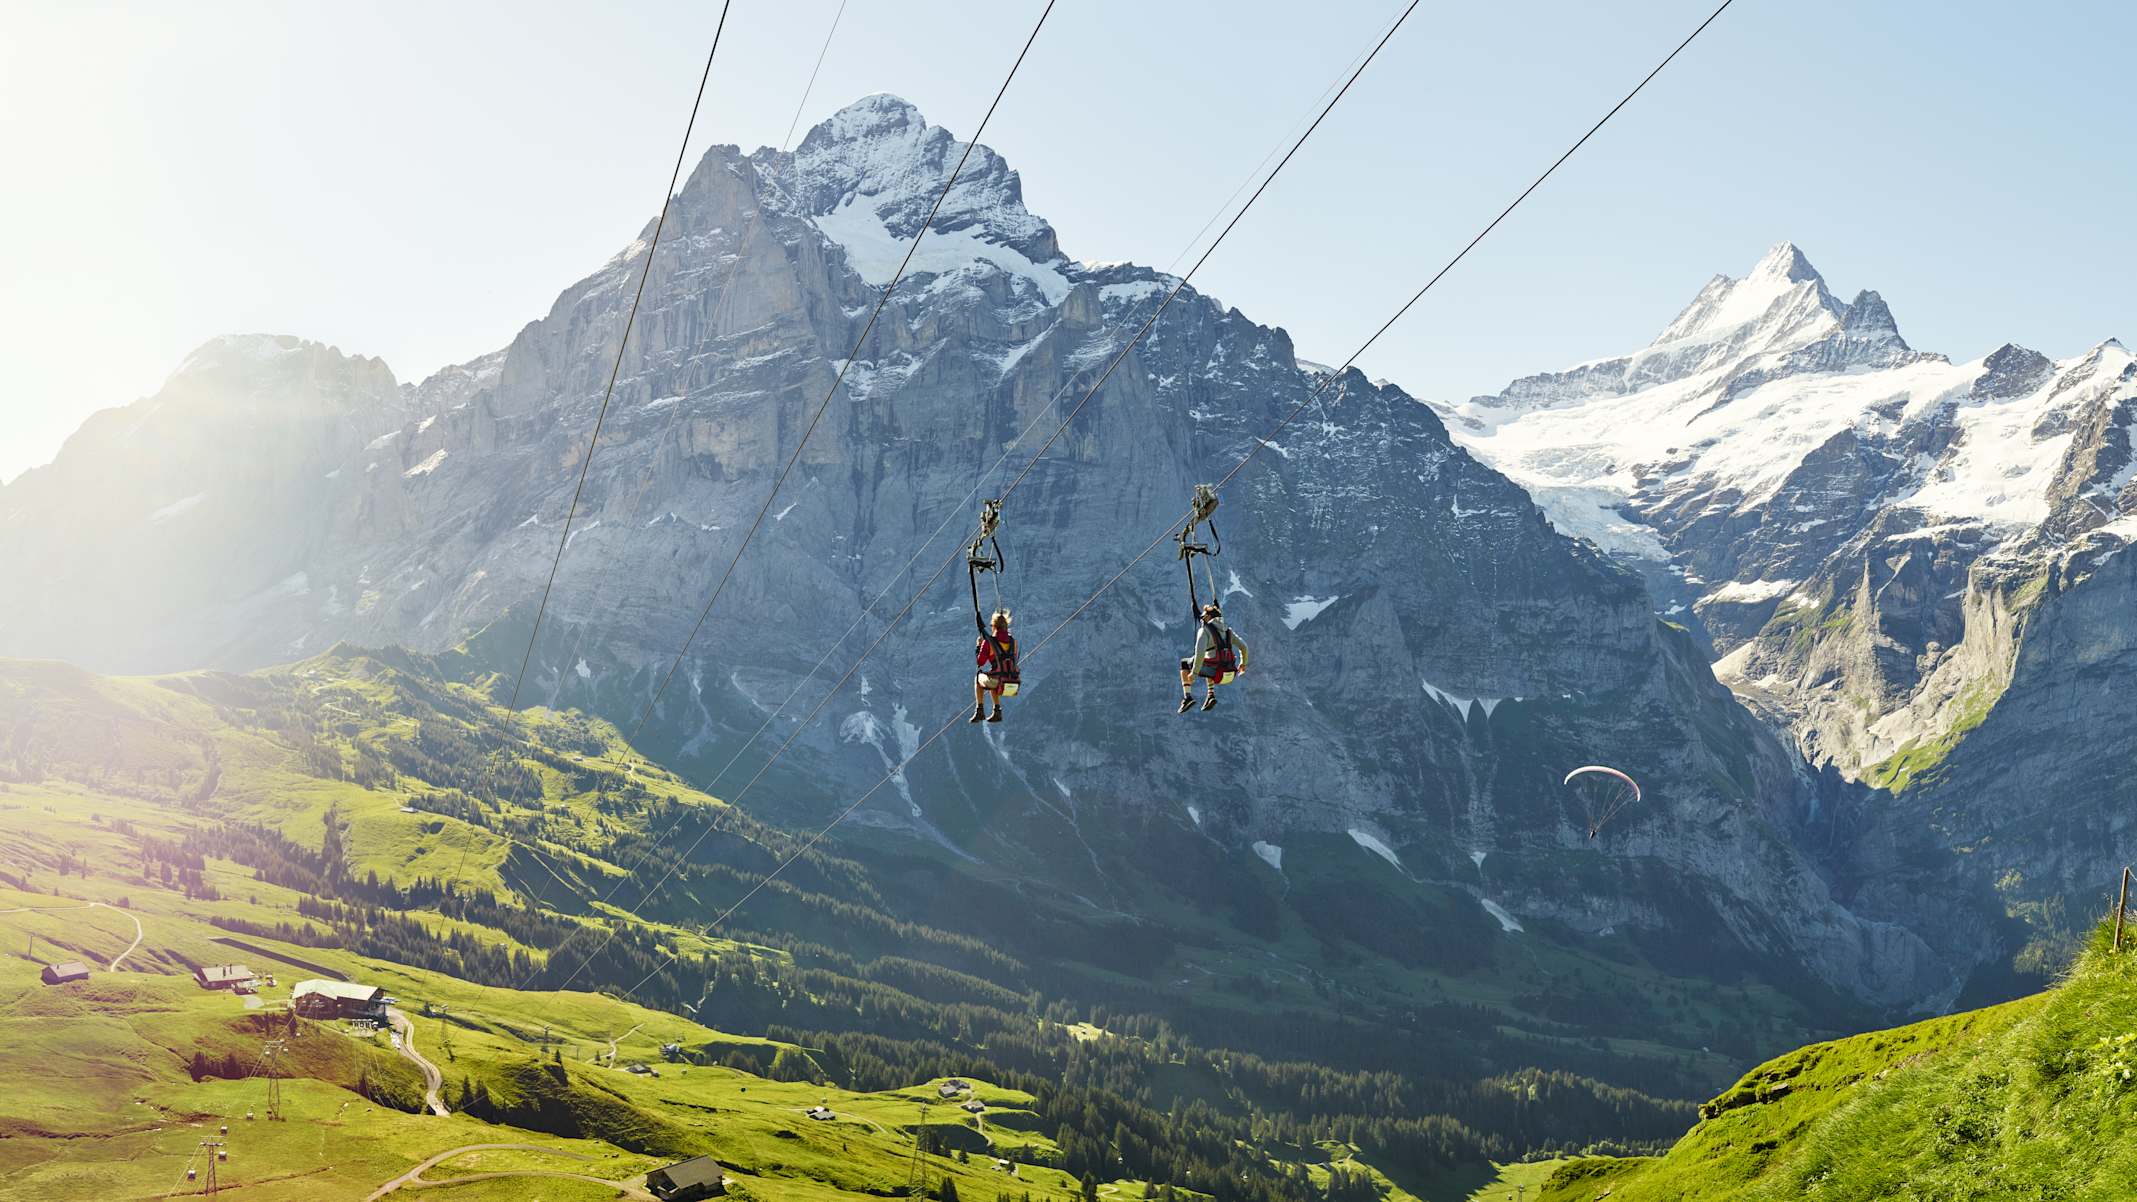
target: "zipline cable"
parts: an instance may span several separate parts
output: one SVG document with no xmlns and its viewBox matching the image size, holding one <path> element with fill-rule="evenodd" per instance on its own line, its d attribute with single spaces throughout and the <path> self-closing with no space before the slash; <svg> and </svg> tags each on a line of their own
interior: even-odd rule
<svg viewBox="0 0 2137 1202">
<path fill-rule="evenodd" d="M 938 192 L 926 219 L 916 232 L 894 276 L 884 288 L 822 402 L 817 406 L 795 447 L 699 615 L 683 645 L 634 726 L 630 741 L 635 743 L 679 669 L 742 556 L 760 528 L 770 508 L 796 465 L 807 443 L 862 350 L 877 321 L 914 258 L 919 247 L 1040 32 L 1056 1 L 1049 0 L 947 180 Z"/>
<path fill-rule="evenodd" d="M 821 43 L 810 75 L 790 117 L 790 123 L 778 148 L 783 155 L 791 146 L 794 135 L 820 73 L 821 68 L 847 7 L 847 0 L 841 0 Z M 715 313 L 715 329 L 725 322 L 732 309 L 732 290 L 745 257 L 738 252 L 720 289 L 718 306 Z M 761 220 L 763 209 L 761 204 L 752 208 L 749 219 L 736 243 L 738 248 L 745 248 Z M 673 408 L 655 444 L 665 444 L 679 423 L 683 408 L 680 404 Z M 597 900 L 596 905 L 605 905 L 628 878 L 627 874 L 619 879 Z M 575 660 L 583 647 L 586 627 L 582 626 L 579 641 L 571 658 Z M 726 771 L 713 777 L 713 784 Z"/>
<path fill-rule="evenodd" d="M 954 712 L 907 756 L 806 841 L 801 848 L 784 859 L 699 932 L 700 938 L 708 936 L 750 900 L 825 839 L 829 833 L 865 804 L 883 785 L 891 781 L 941 736 L 962 722 L 963 706 L 961 702 Z M 1164 531 L 1056 626 L 1030 651 L 1019 657 L 1027 661 L 1039 652 L 1115 583 L 1173 534 L 1173 524 L 1168 524 Z M 639 979 L 624 994 L 634 993 L 680 956 L 671 952 L 664 961 Z M 701 993 L 699 1000 L 701 1006 L 706 995 Z"/>
<path fill-rule="evenodd" d="M 783 715 L 801 691 L 811 683 L 859 626 L 875 614 L 876 609 L 913 568 L 925 553 L 978 494 L 986 481 L 1001 469 L 1015 451 L 1043 421 L 1049 409 L 1074 387 L 1074 377 L 1064 381 L 990 466 L 980 474 L 964 496 L 947 511 L 942 521 L 916 549 L 901 568 L 889 578 L 857 616 L 781 702 L 739 746 L 736 752 L 718 769 L 703 788 L 710 793 L 771 724 Z M 1204 235 L 1222 219 L 1233 203 L 1259 176 L 1263 168 L 1284 149 L 1285 141 L 1279 141 L 1263 157 L 1248 176 L 1241 181 L 1165 267 L 1163 274 L 1168 274 L 1192 254 Z M 1329 94 L 1342 86 L 1364 57 L 1369 57 L 1373 51 L 1369 49 L 1346 65 L 1345 72 L 1330 83 L 1293 125 L 1293 130 L 1307 122 Z M 617 879 L 597 901 L 596 905 L 605 905 L 634 874 L 627 873 Z M 677 815 L 653 842 L 657 846 L 663 836 L 681 822 L 681 815 Z M 1124 333 L 1130 323 L 1124 322 L 1114 328 Z M 790 123 L 787 139 L 791 143 L 794 124 Z M 734 275 L 732 270 L 727 284 L 731 287 Z M 995 582 L 999 606 L 999 583 Z M 827 32 L 826 49 L 831 36 Z M 670 417 L 671 429 L 676 418 Z M 823 61 L 821 51 L 817 63 Z M 727 294 L 723 288 L 723 304 Z M 833 30 L 838 26 L 834 17 Z"/>
<path fill-rule="evenodd" d="M 1606 113 L 1519 194 L 1450 259 L 1334 371 L 1271 430 L 1213 487 L 1220 489 L 1234 477 L 1324 390 L 1328 383 L 1341 376 L 1485 238 L 1653 80 L 1658 74 L 1733 4 L 1734 0 L 1725 0 Z"/>
<path fill-rule="evenodd" d="M 1311 123 L 1190 268 L 1174 285 L 1136 334 L 1113 358 L 1080 400 L 1002 493 L 1003 500 L 1013 493 L 1142 339 L 1151 330 L 1162 313 L 1187 285 L 1345 95 L 1381 50 L 1416 9 L 1420 0 L 1412 0 Z"/>
<path fill-rule="evenodd" d="M 1238 475 L 1283 429 L 1340 377 L 1457 264 L 1635 97 L 1735 2 L 1723 0 L 1721 4 L 1442 267 L 1338 367 L 1329 373 L 1223 476 L 1216 487 L 1220 488 Z M 962 702 L 949 718 L 867 790 L 703 928 L 699 936 L 708 935 L 810 851 L 879 790 L 895 778 L 941 736 L 962 720 Z M 1171 537 L 1180 522 L 1191 516 L 1191 509 L 1167 525 L 1123 567 L 1091 593 L 1022 658 L 1028 660 L 1041 651 L 1152 552 Z M 625 992 L 635 992 L 681 957 L 673 951 Z"/>
<path fill-rule="evenodd" d="M 668 185 L 610 374 L 587 447 L 583 454 L 575 488 L 526 648 L 507 708 L 508 712 L 514 711 L 564 552 L 571 540 L 571 530 L 624 358 L 684 162 L 715 59 L 731 0 L 724 0 L 713 40 L 704 66 Z"/>
<path fill-rule="evenodd" d="M 896 273 L 882 291 L 852 350 L 842 364 L 832 385 L 812 416 L 793 452 L 777 477 L 770 492 L 758 511 L 753 521 L 700 613 L 688 637 L 625 740 L 627 744 L 634 745 L 681 665 L 690 647 L 702 629 L 711 611 L 732 575 L 739 560 L 760 528 L 767 513 L 796 464 L 814 430 L 841 386 L 852 364 L 857 358 L 881 313 L 908 269 L 920 245 L 975 147 L 995 112 L 1000 102 L 1028 54 L 1054 5 L 1054 0 L 1049 0 L 1021 49 L 959 159 L 957 164 L 938 192 L 927 218 L 915 235 Z M 818 56 L 807 87 L 790 123 L 785 142 L 791 143 L 793 132 L 797 127 L 800 114 L 822 65 L 832 35 L 836 30 L 839 19 L 836 15 Z M 739 257 L 731 268 L 727 283 L 723 286 L 721 300 L 722 306 L 727 305 L 735 275 L 741 265 Z M 633 874 L 627 873 L 613 883 L 597 904 L 606 904 Z M 755 733 L 720 771 L 722 776 L 756 738 Z M 678 413 L 670 416 L 669 425 L 671 429 L 678 419 L 680 410 L 678 405 Z M 760 733 L 773 719 L 768 717 L 756 733 Z M 538 969 L 522 981 L 522 985 L 540 973 Z M 752 213 L 752 222 L 762 213 L 760 209 Z M 681 820 L 679 816 L 670 823 L 670 830 Z M 846 6 L 843 0 L 838 11 L 841 16 Z M 577 977 L 576 969 L 566 984 Z M 699 835 L 700 841 L 712 827 Z M 527 652 L 531 656 L 532 638 Z M 524 677 L 525 665 L 523 661 L 522 672 Z M 581 961 L 582 969 L 587 961 Z M 516 705 L 517 686 L 514 697 Z M 749 231 L 745 230 L 744 241 Z M 582 486 L 584 468 L 582 464 Z M 560 546 L 559 559 L 563 550 Z M 854 625 L 860 624 L 858 618 Z M 641 290 L 644 282 L 642 277 Z"/>
<path fill-rule="evenodd" d="M 732 314 L 733 288 L 744 259 L 749 240 L 761 223 L 763 208 L 761 204 L 752 208 L 748 219 L 735 243 L 738 251 L 721 286 L 713 318 L 713 330 L 719 331 Z M 821 43 L 805 87 L 790 117 L 790 124 L 778 146 L 783 155 L 791 146 L 793 137 L 818 78 L 829 47 L 841 23 L 848 0 L 841 0 Z M 667 443 L 683 416 L 685 406 L 679 403 L 670 408 L 668 419 L 653 442 L 656 451 Z M 591 624 L 582 624 L 572 652 L 564 661 L 568 664 L 580 659 Z M 563 676 L 560 672 L 559 685 L 561 690 Z M 553 692 L 551 709 L 557 698 Z"/>
<path fill-rule="evenodd" d="M 1344 97 L 1374 59 L 1417 8 L 1421 0 L 1411 0 L 1398 16 L 1336 90 L 1334 96 L 1327 100 L 1306 130 L 1295 139 L 1283 156 L 1261 181 L 1254 191 L 1232 216 L 1217 236 L 1202 251 L 1188 271 L 1178 279 L 1133 335 L 1122 345 L 1109 361 L 1105 369 L 1090 386 L 1079 401 L 1034 454 L 1032 458 L 1002 492 L 999 499 L 1005 500 L 1010 496 L 1035 467 L 1038 462 L 1104 385 L 1119 366 L 1149 332 L 1167 307 L 1185 289 L 1189 282 L 1230 234 L 1335 107 Z M 894 631 L 896 627 L 962 552 L 954 547 L 952 552 L 886 624 L 884 629 L 850 665 L 846 671 L 795 729 L 758 770 L 740 792 L 725 802 L 731 810 L 738 806 L 742 798 L 774 767 L 787 751 L 811 725 L 815 719 L 844 686 L 859 670 L 876 648 Z M 713 830 L 718 829 L 716 824 L 709 824 L 668 867 L 646 892 L 648 896 L 663 886 Z M 568 986 L 589 963 L 593 955 L 597 955 L 613 941 L 617 932 L 612 928 L 606 938 L 574 969 L 563 985 Z M 686 641 L 682 652 L 678 653 L 669 673 L 670 679 L 679 667 L 691 641 L 695 636 L 694 630 L 691 639 Z M 629 741 L 635 743 L 638 732 L 642 730 L 652 711 L 650 703 L 645 713 L 641 717 Z M 879 301 L 877 312 L 881 310 L 883 302 Z M 938 196 L 937 205 L 939 209 L 942 198 Z M 765 508 L 769 509 L 770 501 L 768 497 Z M 946 184 L 943 195 L 947 194 L 948 186 Z M 857 356 L 859 348 L 858 344 L 854 350 Z M 658 700 L 659 692 L 656 692 L 654 701 Z M 888 288 L 883 299 L 888 299 Z M 890 286 L 895 288 L 895 278 Z M 759 512 L 759 520 L 763 515 L 763 511 Z M 908 250 L 908 261 L 912 252 Z M 953 512 L 947 522 L 955 516 Z M 704 620 L 701 613 L 700 625 Z M 663 681 L 662 690 L 667 686 Z M 971 151 L 968 144 L 967 155 Z M 796 457 L 800 453 L 797 446 Z M 826 405 L 830 399 L 827 394 Z M 764 725 L 769 725 L 769 718 Z M 734 566 L 731 562 L 729 570 Z M 1019 440 L 1024 436 L 1020 433 Z M 742 753 L 738 750 L 737 757 Z"/>
</svg>

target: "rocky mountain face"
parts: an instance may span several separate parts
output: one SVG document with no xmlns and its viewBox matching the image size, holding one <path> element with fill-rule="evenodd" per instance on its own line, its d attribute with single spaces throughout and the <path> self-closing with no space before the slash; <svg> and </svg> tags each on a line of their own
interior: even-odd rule
<svg viewBox="0 0 2137 1202">
<path fill-rule="evenodd" d="M 1527 486 L 1554 518 L 1647 570 L 1673 614 L 1687 606 L 1720 654 L 1717 673 L 1745 699 L 1786 726 L 1812 764 L 1899 795 L 1876 800 L 1894 825 L 1969 854 L 1910 871 L 1911 880 L 1951 872 L 1995 882 L 2012 911 L 2047 926 L 2091 912 L 2102 888 L 2137 847 L 2127 816 L 2137 662 L 2128 547 L 2137 534 L 2137 472 L 2130 432 L 2137 415 L 2137 358 L 2113 340 L 2060 363 L 2013 344 L 1961 365 L 1909 347 L 1876 292 L 1840 303 L 1795 247 L 1782 244 L 1739 281 L 1718 276 L 1650 346 L 1632 355 L 1517 381 L 1500 394 L 1441 408 L 1465 446 Z M 1887 864 L 1841 868 L 1842 875 L 1886 875 Z"/>
<path fill-rule="evenodd" d="M 1827 693 L 1964 694 L 1957 666 L 2000 670 L 2010 690 L 2029 656 L 2064 653 L 2019 639 L 2099 573 L 2099 554 L 2030 594 L 1989 552 L 2013 544 L 1991 518 L 2031 510 L 2020 485 L 1967 457 L 2004 432 L 2060 417 L 2035 529 L 2127 484 L 2128 419 L 2102 415 L 2128 393 L 2118 347 L 2063 366 L 2009 354 L 1965 368 L 1909 349 L 1874 294 L 1842 304 L 1791 248 L 1763 262 L 1751 279 L 1717 282 L 1639 355 L 1519 382 L 1454 414 L 1463 449 L 1432 408 L 1354 373 L 1336 382 L 1225 492 L 1215 586 L 1254 668 L 1211 714 L 1174 715 L 1176 663 L 1193 635 L 1186 584 L 1168 549 L 1121 579 L 1042 649 L 1037 645 L 1323 379 L 1295 358 L 1287 336 L 1190 289 L 1179 298 L 1009 500 L 1001 539 L 1010 554 L 1003 594 L 1028 653 L 1008 722 L 969 730 L 960 723 L 842 828 L 1110 920 L 1163 925 L 1187 935 L 1164 967 L 1191 975 L 1219 927 L 1267 936 L 1301 928 L 1429 969 L 1515 956 L 1531 943 L 1586 950 L 1700 976 L 1719 964 L 1879 1006 L 1935 1006 L 1989 953 L 1989 888 L 1928 873 L 1907 899 L 1861 887 L 1861 864 L 1831 851 L 1838 824 L 1880 820 L 1742 706 L 1711 671 L 1699 632 L 1660 619 L 1640 574 L 1578 538 L 1675 565 L 1707 628 L 1724 647 L 1749 648 L 1727 661 L 1734 680 L 1796 681 L 1804 715 Z M 0 654 L 66 657 L 104 671 L 283 662 L 344 639 L 436 649 L 467 640 L 502 671 L 516 670 L 652 229 L 568 289 L 508 347 L 413 385 L 312 342 L 243 336 L 202 348 L 158 395 L 94 419 L 52 465 L 0 489 Z M 652 697 L 723 567 L 855 339 L 962 146 L 891 97 L 864 98 L 813 130 L 793 153 L 713 148 L 676 197 L 535 654 L 526 696 L 630 723 Z M 730 798 L 884 625 L 1082 393 L 1170 280 L 1135 266 L 1073 261 L 1022 202 L 1018 177 L 996 154 L 978 148 L 674 682 L 655 707 L 644 745 Z M 821 819 L 875 783 L 970 702 L 971 601 L 953 563 L 742 805 L 774 819 Z M 1647 800 L 1590 840 L 1560 780 L 1567 768 L 1604 761 L 1635 774 Z M 1573 435 L 1600 406 L 1626 405 L 1615 431 L 1686 423 L 1783 429 L 1794 459 L 1740 446 L 1701 425 L 1651 451 Z M 1978 478 L 2002 496 L 1963 528 L 1922 498 L 1967 496 Z M 1798 735 L 1821 760 L 1871 734 Z M 1850 837 L 1900 859 L 1915 853 L 1880 826 Z M 1948 530 L 1896 525 L 1904 492 Z M 743 743 L 793 692 L 795 700 L 745 752 Z"/>
</svg>

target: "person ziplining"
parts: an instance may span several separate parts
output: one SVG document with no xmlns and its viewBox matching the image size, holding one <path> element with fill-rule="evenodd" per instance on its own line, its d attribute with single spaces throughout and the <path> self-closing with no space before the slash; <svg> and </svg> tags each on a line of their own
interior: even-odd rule
<svg viewBox="0 0 2137 1202">
<path fill-rule="evenodd" d="M 1233 683 L 1246 668 L 1246 643 L 1232 632 L 1222 617 L 1210 559 L 1222 551 L 1222 540 L 1212 518 L 1219 501 L 1211 485 L 1197 484 L 1187 522 L 1176 537 L 1179 557 L 1185 565 L 1190 594 L 1190 621 L 1197 627 L 1191 656 L 1179 661 L 1182 696 L 1178 712 L 1184 714 L 1194 707 L 1193 683 L 1198 677 L 1205 681 L 1206 694 L 1200 708 L 1206 712 L 1216 706 L 1218 685 Z M 1199 599 L 1193 565 L 1196 556 L 1202 556 L 1212 596 L 1206 604 Z M 1197 527 L 1208 523 L 1216 547 L 1195 541 Z"/>
<path fill-rule="evenodd" d="M 1180 661 L 1181 699 L 1179 712 L 1184 713 L 1194 706 L 1192 682 L 1199 676 L 1206 681 L 1206 696 L 1200 708 L 1206 712 L 1217 704 L 1217 687 L 1219 683 L 1230 683 L 1237 675 L 1233 650 L 1236 641 L 1223 620 L 1220 608 L 1214 601 L 1202 606 L 1197 619 L 1198 626 L 1194 648 L 1190 657 Z"/>
<path fill-rule="evenodd" d="M 1006 560 L 998 541 L 1001 501 L 988 499 L 982 506 L 980 534 L 968 548 L 968 568 L 974 619 L 979 632 L 975 650 L 977 669 L 973 685 L 974 710 L 968 722 L 1002 722 L 1002 698 L 1015 695 L 1020 683 L 1016 641 L 1011 631 L 1012 613 L 1000 603 L 999 580 L 1006 572 Z M 981 573 L 994 572 L 996 602 L 991 617 L 983 617 L 977 583 Z M 987 708 L 987 699 L 994 700 L 991 715 Z"/>
</svg>

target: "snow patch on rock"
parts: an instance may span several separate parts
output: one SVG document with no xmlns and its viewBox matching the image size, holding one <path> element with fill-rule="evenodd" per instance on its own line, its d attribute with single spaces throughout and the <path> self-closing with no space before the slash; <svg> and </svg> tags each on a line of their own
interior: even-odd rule
<svg viewBox="0 0 2137 1202">
<path fill-rule="evenodd" d="M 1369 832 L 1354 827 L 1348 829 L 1347 833 L 1359 846 L 1378 856 L 1401 872 L 1403 867 L 1395 852 L 1383 841 Z"/>
<path fill-rule="evenodd" d="M 406 470 L 403 474 L 404 478 L 413 478 L 427 475 L 435 471 L 448 458 L 448 451 L 441 447 L 416 465 Z"/>
<path fill-rule="evenodd" d="M 1440 688 L 1428 679 L 1421 679 L 1423 690 L 1430 696 L 1453 709 L 1458 715 L 1466 716 L 1472 705 L 1480 706 L 1488 719 L 1500 704 L 1509 701 L 1521 701 L 1522 697 L 1465 697 Z"/>
<path fill-rule="evenodd" d="M 1498 903 L 1488 898 L 1479 898 L 1480 904 L 1501 926 L 1502 932 L 1513 933 L 1523 932 L 1524 928 L 1519 920 Z"/>
<path fill-rule="evenodd" d="M 943 233 L 930 226 L 906 270 L 908 275 L 949 273 L 986 263 L 1033 286 L 1051 306 L 1065 300 L 1071 284 L 1056 266 L 1036 263 L 1015 249 L 992 242 L 972 227 Z M 851 196 L 837 208 L 813 219 L 824 235 L 845 249 L 849 265 L 867 282 L 880 288 L 891 282 L 912 243 L 891 233 L 867 196 Z"/>
<path fill-rule="evenodd" d="M 152 524 L 158 524 L 187 512 L 200 504 L 207 494 L 202 492 L 190 495 L 163 506 L 150 514 L 148 520 Z"/>
<path fill-rule="evenodd" d="M 1707 593 L 1704 598 L 1705 602 L 1727 604 L 1755 604 L 1764 602 L 1789 593 L 1802 582 L 1795 580 L 1761 580 L 1748 582 L 1731 581 Z"/>
<path fill-rule="evenodd" d="M 1302 624 L 1315 618 L 1341 598 L 1337 595 L 1331 595 L 1325 598 L 1302 596 L 1289 601 L 1286 605 L 1282 622 L 1287 629 L 1295 630 Z"/>
</svg>

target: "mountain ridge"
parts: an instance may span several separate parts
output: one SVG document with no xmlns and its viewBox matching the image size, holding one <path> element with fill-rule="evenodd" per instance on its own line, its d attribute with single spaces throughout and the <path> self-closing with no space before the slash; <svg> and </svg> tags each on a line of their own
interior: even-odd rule
<svg viewBox="0 0 2137 1202">
<path fill-rule="evenodd" d="M 860 813 L 872 838 L 909 838 L 1036 874 L 1103 911 L 1157 912 L 1195 900 L 1164 881 L 1156 847 L 1175 837 L 1224 849 L 1223 888 L 1290 886 L 1302 849 L 1330 836 L 1375 868 L 1468 895 L 1489 939 L 1522 938 L 1487 916 L 1487 905 L 1580 946 L 1630 937 L 1656 956 L 1688 936 L 1781 981 L 1808 964 L 1816 984 L 1875 1007 L 1934 1005 L 1957 994 L 1985 947 L 1917 926 L 1931 914 L 1994 912 L 1994 895 L 1979 881 L 1926 887 L 1916 910 L 1855 913 L 1817 846 L 1837 798 L 1714 680 L 1699 641 L 1658 621 L 1638 576 L 1556 529 L 1525 492 L 1453 441 L 1440 415 L 1400 390 L 1351 372 L 1227 493 L 1221 596 L 1258 653 L 1246 690 L 1196 728 L 1171 715 L 1173 643 L 1185 637 L 1181 581 L 1158 566 L 1127 578 L 1064 633 L 1002 727 L 900 768 L 931 712 L 968 692 L 970 617 L 957 590 L 922 601 L 752 799 L 782 821 L 818 818 L 887 774 L 895 801 Z M 944 171 L 955 137 L 876 97 L 810 133 L 793 155 L 713 147 L 675 198 L 527 685 L 532 699 L 621 718 L 645 707 L 701 600 L 707 566 L 724 562 L 873 307 L 870 254 Z M 854 607 L 887 586 L 1019 430 L 1051 419 L 1155 302 L 1164 277 L 1146 268 L 1071 263 L 998 156 L 973 151 L 978 173 L 952 190 L 953 235 L 889 303 L 696 649 L 653 714 L 647 750 L 707 782 L 851 622 Z M 160 586 L 171 616 L 113 666 L 185 665 L 249 666 L 299 657 L 341 638 L 438 650 L 487 630 L 520 634 L 550 558 L 645 246 L 643 238 L 564 292 L 504 350 L 378 398 L 405 418 L 396 429 L 314 452 L 321 500 L 301 537 L 266 539 L 271 556 L 226 551 L 212 575 L 173 566 Z M 1283 334 L 1187 288 L 1021 487 L 1004 527 L 1021 630 L 1043 629 L 1117 568 L 1121 531 L 1155 525 L 1320 384 Z M 0 651 L 112 656 L 104 631 L 71 600 L 77 590 L 126 591 L 99 547 L 141 522 L 122 505 L 77 545 L 47 542 L 43 486 L 0 494 L 0 550 L 54 566 L 34 620 L 0 629 Z M 1875 321 L 1853 338 L 1793 247 L 1768 270 L 1791 350 L 1827 338 L 1847 356 L 1900 355 Z M 1565 765 L 1612 758 L 1648 781 L 1653 801 L 1601 845 L 1582 837 L 1559 782 Z M 175 554 L 228 541 L 205 521 L 234 508 L 271 523 L 288 499 L 273 492 L 206 496 L 156 534 Z M 1650 358 L 1640 372 L 1666 374 L 1723 352 L 1704 342 Z M 1424 931 L 1386 941 L 1398 957 L 1453 954 Z M 1198 736 L 1224 749 L 1217 775 L 1180 750 Z M 1311 919 L 1343 941 L 1368 936 L 1332 909 Z M 150 513 L 171 500 L 119 488 L 112 499 Z"/>
<path fill-rule="evenodd" d="M 2081 779 L 2123 779 L 2137 755 L 2113 699 L 2137 678 L 2126 622 L 2112 613 L 2132 599 L 2115 559 L 2137 533 L 2129 427 L 2137 412 L 2137 360 L 2112 338 L 2060 362 L 2011 343 L 1963 364 L 1907 347 L 1884 299 L 1869 291 L 1841 307 L 1796 247 L 1782 243 L 1741 281 L 1718 276 L 1647 351 L 1517 381 L 1499 395 L 1440 407 L 1458 440 L 1529 488 L 1557 524 L 1585 535 L 1641 569 L 1665 612 L 1691 620 L 1714 645 L 1718 678 L 1789 734 L 1809 763 L 1901 797 L 1889 806 L 1894 822 L 1923 824 L 1954 846 L 2000 831 L 1999 846 L 1969 863 L 2048 943 L 2067 942 L 2072 932 L 2042 914 L 2090 907 L 2090 863 L 2074 847 L 2115 855 L 2132 850 L 2111 810 Z M 2010 835 L 2016 799 L 2054 782 L 2060 818 L 2086 833 Z M 1887 871 L 1853 849 L 1835 861 L 1841 878 Z M 2055 609 L 2078 605 L 2095 624 L 2076 640 Z M 1740 288 L 1764 281 L 1718 325 L 1711 320 Z M 1667 335 L 1689 325 L 1696 355 Z"/>
</svg>

